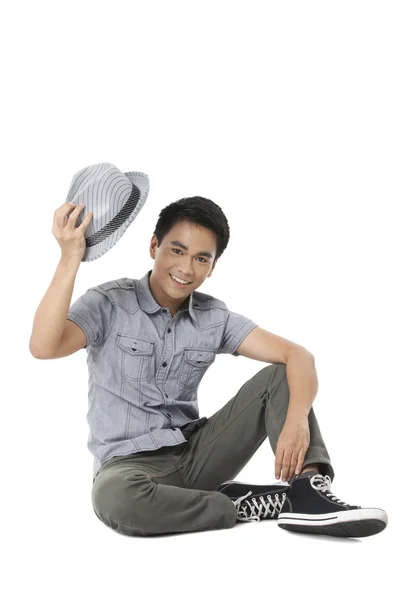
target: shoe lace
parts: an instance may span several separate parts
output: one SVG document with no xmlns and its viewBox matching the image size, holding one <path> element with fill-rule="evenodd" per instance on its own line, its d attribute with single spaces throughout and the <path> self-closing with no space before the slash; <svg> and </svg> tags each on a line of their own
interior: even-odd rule
<svg viewBox="0 0 400 600">
<path fill-rule="evenodd" d="M 311 486 L 315 489 L 324 493 L 328 497 L 332 500 L 336 502 L 345 506 L 349 506 L 349 505 L 335 496 L 330 492 L 331 480 L 329 475 L 325 475 L 317 474 L 310 479 Z"/>
<path fill-rule="evenodd" d="M 237 509 L 238 520 L 245 521 L 260 521 L 260 518 L 264 518 L 268 516 L 274 517 L 276 512 L 280 512 L 286 497 L 285 493 L 282 494 L 282 501 L 277 493 L 275 496 L 275 503 L 270 494 L 266 496 L 268 503 L 265 502 L 264 496 L 254 497 L 250 500 L 246 500 L 247 497 L 253 493 L 250 490 L 247 494 L 233 501 Z"/>
</svg>

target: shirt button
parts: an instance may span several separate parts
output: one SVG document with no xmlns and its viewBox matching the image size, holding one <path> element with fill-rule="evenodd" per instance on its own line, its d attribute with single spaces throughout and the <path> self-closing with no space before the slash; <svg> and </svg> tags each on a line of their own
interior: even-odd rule
<svg viewBox="0 0 400 600">
<path fill-rule="evenodd" d="M 167 309 L 163 308 L 162 311 L 164 313 L 168 312 L 167 311 Z"/>
<path fill-rule="evenodd" d="M 167 362 L 164 362 L 162 365 L 163 367 L 167 366 Z"/>
<path fill-rule="evenodd" d="M 171 330 L 169 327 L 167 331 L 169 334 L 171 331 Z"/>
</svg>

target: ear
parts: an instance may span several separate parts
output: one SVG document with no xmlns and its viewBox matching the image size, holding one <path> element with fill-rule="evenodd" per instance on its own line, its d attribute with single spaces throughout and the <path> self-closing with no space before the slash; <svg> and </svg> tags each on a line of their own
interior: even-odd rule
<svg viewBox="0 0 400 600">
<path fill-rule="evenodd" d="M 217 263 L 218 259 L 215 259 L 211 270 L 209 274 L 208 275 L 209 278 L 212 274 Z"/>
<path fill-rule="evenodd" d="M 153 233 L 150 244 L 150 254 L 151 258 L 155 259 L 155 254 L 158 243 L 157 237 Z"/>
</svg>

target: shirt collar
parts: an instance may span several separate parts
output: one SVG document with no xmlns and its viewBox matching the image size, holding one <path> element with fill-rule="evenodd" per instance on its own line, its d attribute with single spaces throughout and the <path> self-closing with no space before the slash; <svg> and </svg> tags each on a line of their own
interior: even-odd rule
<svg viewBox="0 0 400 600">
<path fill-rule="evenodd" d="M 148 270 L 142 278 L 138 280 L 137 289 L 137 295 L 139 304 L 142 309 L 143 310 L 148 313 L 153 313 L 162 309 L 162 308 L 155 299 L 150 289 L 149 278 L 152 270 Z M 182 312 L 188 310 L 191 317 L 197 324 L 198 321 L 194 307 L 199 305 L 195 301 L 193 304 L 193 291 L 185 300 L 183 304 L 179 308 L 177 312 Z"/>
</svg>

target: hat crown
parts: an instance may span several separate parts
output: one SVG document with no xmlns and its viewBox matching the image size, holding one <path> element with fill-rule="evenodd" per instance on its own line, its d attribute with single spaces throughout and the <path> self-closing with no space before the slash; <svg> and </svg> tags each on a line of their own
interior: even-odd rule
<svg viewBox="0 0 400 600">
<path fill-rule="evenodd" d="M 111 217 L 120 210 L 132 190 L 132 184 L 128 177 L 123 173 L 112 163 L 100 163 L 86 167 L 75 173 L 72 179 L 66 200 L 75 204 L 85 204 L 86 210 L 93 211 L 93 203 L 96 202 L 97 216 L 105 213 L 112 205 L 114 213 Z M 112 196 L 113 202 L 109 203 Z"/>
</svg>

